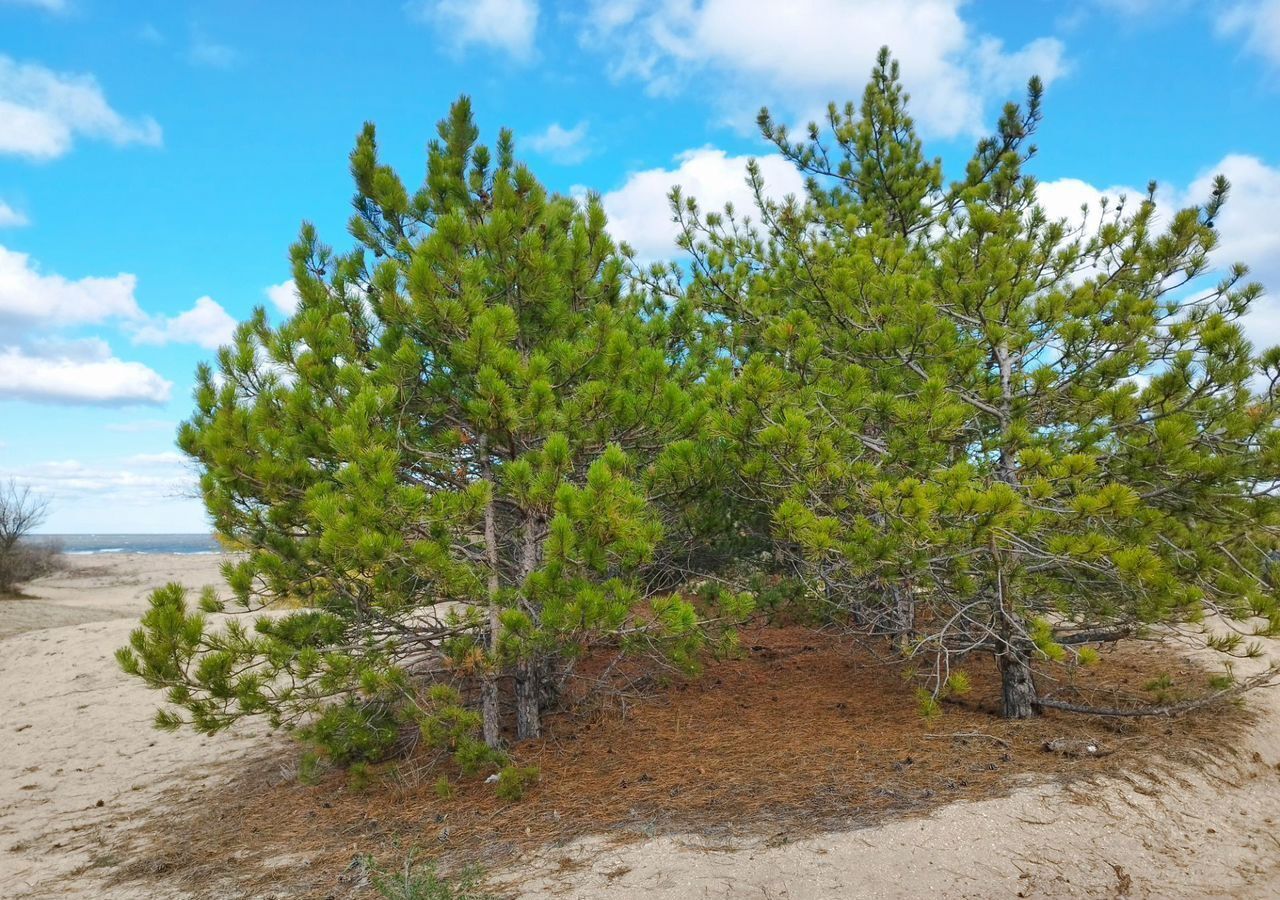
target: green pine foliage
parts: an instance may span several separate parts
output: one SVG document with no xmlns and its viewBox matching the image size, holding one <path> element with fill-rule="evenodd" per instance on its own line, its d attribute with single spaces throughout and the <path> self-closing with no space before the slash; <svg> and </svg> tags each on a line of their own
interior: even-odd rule
<svg viewBox="0 0 1280 900">
<path fill-rule="evenodd" d="M 994 136 L 981 141 L 959 180 L 945 183 L 940 162 L 924 155 L 893 60 L 882 53 L 859 106 L 830 107 L 827 122 L 797 141 L 763 111 L 762 133 L 809 178 L 805 197 L 769 200 L 756 167 L 747 172 L 757 204 L 753 221 L 732 210 L 705 213 L 677 193 L 671 198 L 693 261 L 685 292 L 718 328 L 724 351 L 715 381 L 721 401 L 708 430 L 733 448 L 741 487 L 770 504 L 777 545 L 795 555 L 814 590 L 845 617 L 874 633 L 892 635 L 902 653 L 928 659 L 934 698 L 944 692 L 952 658 L 989 652 L 1001 667 L 1006 715 L 1033 715 L 1039 705 L 1031 665 L 1063 656 L 1065 645 L 1106 641 L 1158 624 L 1196 622 L 1209 612 L 1260 622 L 1264 631 L 1280 623 L 1266 559 L 1276 546 L 1280 437 L 1276 424 L 1280 348 L 1259 352 L 1244 338 L 1239 322 L 1261 293 L 1241 265 L 1210 282 L 1209 254 L 1218 243 L 1213 224 L 1229 192 L 1221 178 L 1202 206 L 1158 211 L 1154 192 L 1091 212 L 1079 228 L 1047 217 L 1036 201 L 1036 181 L 1026 170 L 1041 112 L 1041 83 L 1031 80 L 1026 106 L 1007 105 Z"/>
<path fill-rule="evenodd" d="M 412 193 L 379 157 L 374 127 L 366 125 L 351 156 L 354 250 L 341 254 L 322 244 L 309 223 L 291 252 L 300 305 L 295 315 L 275 326 L 260 309 L 198 377 L 195 415 L 181 428 L 180 445 L 200 468 L 203 497 L 220 536 L 244 554 L 225 568 L 233 602 L 206 596 L 195 610 L 177 584 L 161 588 L 119 659 L 125 670 L 168 692 L 160 724 L 215 732 L 246 715 L 264 715 L 273 726 L 297 727 L 339 764 L 382 759 L 414 728 L 473 772 L 503 765 L 502 730 L 513 707 L 517 738 L 534 737 L 575 657 L 599 642 L 660 651 L 693 669 L 707 640 L 707 610 L 668 592 L 681 568 L 716 542 L 715 516 L 700 512 L 714 461 L 698 440 L 707 411 L 701 385 L 709 353 L 690 308 L 628 287 L 597 196 L 580 200 L 549 194 L 515 157 L 511 134 L 502 132 L 493 151 L 479 143 L 468 100 L 456 102 L 429 149 L 425 184 Z"/>
<path fill-rule="evenodd" d="M 810 625 L 838 621 L 885 640 L 910 662 L 923 715 L 970 691 L 971 656 L 988 655 L 1000 670 L 1004 714 L 1024 718 L 1055 702 L 1037 691 L 1037 663 L 1092 664 L 1102 643 L 1221 615 L 1268 633 L 1280 627 L 1273 559 L 1280 545 L 1279 348 L 1258 351 L 1239 324 L 1262 292 L 1239 264 L 1214 282 L 1209 260 L 1229 186 L 1221 179 L 1200 206 L 1163 211 L 1150 191 L 1085 213 L 1082 225 L 1050 219 L 1038 205 L 1031 139 L 1041 119 L 1041 83 L 1031 80 L 1025 105 L 1010 104 L 954 182 L 923 152 L 894 60 L 882 51 L 860 103 L 834 107 L 799 140 L 762 111 L 761 132 L 808 178 L 804 196 L 769 200 L 757 166 L 748 168 L 756 209 L 705 211 L 677 190 L 671 197 L 689 264 L 640 266 L 610 239 L 599 199 L 552 196 L 516 158 L 510 133 L 483 147 L 464 97 L 429 146 L 426 180 L 414 193 L 379 158 L 374 128 L 366 125 L 351 156 L 354 250 L 337 254 L 306 224 L 291 254 L 301 306 L 277 326 L 259 309 L 198 378 L 195 415 L 180 430 L 218 533 L 241 554 L 225 570 L 232 601 L 170 585 L 157 589 L 119 664 L 166 694 L 157 725 L 215 732 L 248 715 L 294 730 L 359 777 L 415 739 L 452 756 L 464 777 L 495 771 L 500 794 L 517 800 L 539 777 L 505 755 L 503 734 L 533 738 L 578 659 L 597 645 L 653 653 L 692 673 L 707 653 L 739 653 L 733 632 L 710 633 L 762 609 L 773 618 Z M 1227 655 L 1258 652 L 1242 635 L 1213 633 L 1204 642 Z"/>
</svg>

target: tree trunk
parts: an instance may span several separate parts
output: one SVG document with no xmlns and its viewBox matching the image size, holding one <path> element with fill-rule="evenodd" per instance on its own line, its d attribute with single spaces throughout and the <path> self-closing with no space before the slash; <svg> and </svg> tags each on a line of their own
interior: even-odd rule
<svg viewBox="0 0 1280 900">
<path fill-rule="evenodd" d="M 1017 486 L 1019 480 L 1016 461 L 1016 452 L 1010 445 L 1010 432 L 1013 416 L 1013 383 L 1012 360 L 1008 349 L 1003 343 L 994 348 L 1000 375 L 1001 394 L 999 418 L 1000 422 L 1001 438 L 999 453 L 999 462 L 1001 479 L 1011 486 Z"/>
<path fill-rule="evenodd" d="M 499 698 L 496 673 L 490 672 L 484 676 L 481 687 L 482 695 L 482 710 L 483 732 L 484 741 L 490 748 L 497 749 L 501 747 L 501 734 L 499 710 Z"/>
<path fill-rule="evenodd" d="M 907 583 L 895 583 L 890 586 L 890 592 L 894 603 L 893 618 L 894 636 L 900 646 L 909 644 L 914 635 L 915 613 L 915 597 L 911 584 Z"/>
<path fill-rule="evenodd" d="M 991 553 L 995 578 L 994 629 L 998 640 L 997 663 L 1001 677 L 1002 697 L 1002 714 L 1005 718 L 1022 719 L 1036 717 L 1040 712 L 1033 676 L 1030 657 L 1031 645 L 1021 626 L 1012 598 L 1008 594 L 1004 562 L 993 534 L 991 538 Z"/>
<path fill-rule="evenodd" d="M 540 720 L 542 693 L 539 687 L 540 681 L 537 662 L 530 660 L 523 660 L 517 665 L 516 686 L 516 723 L 518 740 L 534 739 L 540 737 L 541 731 Z"/>
<path fill-rule="evenodd" d="M 541 713 L 544 701 L 543 685 L 549 666 L 544 651 L 527 652 L 517 665 L 516 676 L 516 727 L 518 740 L 534 739 L 541 735 Z M 541 564 L 542 550 L 542 517 L 535 513 L 528 513 L 524 519 L 521 551 L 520 574 L 522 584 Z M 522 601 L 526 612 L 536 628 L 539 623 L 538 610 L 526 601 Z"/>
<path fill-rule="evenodd" d="M 484 509 L 484 534 L 485 552 L 488 569 L 488 610 L 489 624 L 487 669 L 483 676 L 481 688 L 483 735 L 485 742 L 490 748 L 497 749 L 501 747 L 501 737 L 499 695 L 497 683 L 497 646 L 501 628 L 500 613 L 496 600 L 500 585 L 499 578 L 499 562 L 494 505 L 491 497 Z M 477 453 L 481 475 L 492 484 L 491 469 L 485 436 L 481 435 L 477 442 Z"/>
<path fill-rule="evenodd" d="M 1022 648 L 1010 643 L 1004 652 L 996 656 L 1001 677 L 1002 691 L 1002 714 L 1005 718 L 1022 719 L 1036 717 L 1039 712 L 1038 699 L 1033 679 L 1029 656 Z"/>
</svg>

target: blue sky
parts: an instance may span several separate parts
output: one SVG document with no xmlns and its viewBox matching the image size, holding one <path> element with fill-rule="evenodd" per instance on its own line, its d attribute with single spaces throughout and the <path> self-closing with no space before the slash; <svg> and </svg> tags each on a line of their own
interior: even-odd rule
<svg viewBox="0 0 1280 900">
<path fill-rule="evenodd" d="M 1036 172 L 1049 211 L 1068 216 L 1083 202 L 1158 180 L 1169 203 L 1194 202 L 1207 194 L 1207 178 L 1221 170 L 1235 183 L 1235 201 L 1220 221 L 1222 260 L 1244 259 L 1263 283 L 1280 292 L 1280 0 L 1112 0 L 989 2 L 982 0 L 678 0 L 553 3 L 543 0 L 421 0 L 379 3 L 0 0 L 0 476 L 28 481 L 53 500 L 48 532 L 200 531 L 207 526 L 172 434 L 189 411 L 193 368 L 258 304 L 280 317 L 289 305 L 287 249 L 303 219 L 315 221 L 328 242 L 343 247 L 350 194 L 346 157 L 363 120 L 376 121 L 385 157 L 416 183 L 435 124 L 458 93 L 470 93 L 487 138 L 502 124 L 515 129 L 518 151 L 553 189 L 603 191 L 615 233 L 651 257 L 672 255 L 664 192 L 678 182 L 710 207 L 743 196 L 742 164 L 756 154 L 777 193 L 794 190 L 799 181 L 754 133 L 754 112 L 767 103 L 783 121 L 802 123 L 834 100 L 858 97 L 877 48 L 887 42 L 899 57 L 927 148 L 957 169 L 1007 97 L 1020 100 L 1027 76 L 1037 72 L 1049 83 Z M 1257 342 L 1280 342 L 1280 306 L 1267 299 L 1248 322 Z"/>
</svg>

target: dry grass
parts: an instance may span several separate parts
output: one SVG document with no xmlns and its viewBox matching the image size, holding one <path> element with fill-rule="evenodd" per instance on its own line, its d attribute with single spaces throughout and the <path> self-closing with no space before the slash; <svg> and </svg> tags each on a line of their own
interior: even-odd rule
<svg viewBox="0 0 1280 900">
<path fill-rule="evenodd" d="M 975 660 L 969 697 L 947 703 L 943 716 L 923 720 L 900 668 L 883 664 L 845 639 L 800 628 L 760 627 L 743 633 L 744 658 L 713 663 L 699 680 L 657 681 L 645 696 L 595 701 L 551 718 L 546 738 L 514 748 L 519 764 L 540 766 L 542 779 L 519 803 L 503 803 L 483 782 L 455 779 L 454 797 L 439 800 L 434 787 L 440 772 L 424 754 L 385 766 L 370 786 L 358 792 L 337 772 L 310 786 L 296 782 L 279 756 L 244 767 L 222 788 L 185 801 L 134 839 L 121 879 L 173 878 L 189 890 L 218 882 L 245 894 L 272 886 L 278 896 L 349 897 L 358 887 L 352 860 L 367 852 L 394 867 L 411 847 L 450 866 L 474 861 L 492 867 L 529 848 L 560 845 L 582 835 L 605 834 L 623 840 L 676 832 L 701 834 L 711 842 L 786 842 L 814 832 L 862 826 L 959 800 L 985 799 L 1035 781 L 1076 779 L 1150 769 L 1155 762 L 1199 763 L 1227 752 L 1250 718 L 1238 707 L 1215 708 L 1175 719 L 1109 720 L 1051 713 L 1030 722 L 1008 722 L 995 715 L 998 681 L 987 660 Z M 1128 644 L 1088 669 L 1051 668 L 1054 692 L 1100 703 L 1151 702 L 1141 686 L 1162 672 L 1191 689 L 1204 689 L 1206 674 L 1170 649 Z M 1097 742 L 1103 753 L 1088 759 L 1046 752 L 1043 745 L 1054 739 Z M 652 676 L 633 665 L 611 668 L 614 678 Z M 585 664 L 583 673 L 603 671 L 608 659 Z"/>
</svg>

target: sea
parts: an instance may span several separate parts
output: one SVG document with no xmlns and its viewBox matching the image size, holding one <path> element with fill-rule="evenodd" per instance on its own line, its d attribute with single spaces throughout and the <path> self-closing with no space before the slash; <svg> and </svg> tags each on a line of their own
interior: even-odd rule
<svg viewBox="0 0 1280 900">
<path fill-rule="evenodd" d="M 32 534 L 27 538 L 34 543 L 56 543 L 68 554 L 82 555 L 124 553 L 155 554 L 213 554 L 223 552 L 211 533 L 199 534 Z"/>
</svg>

